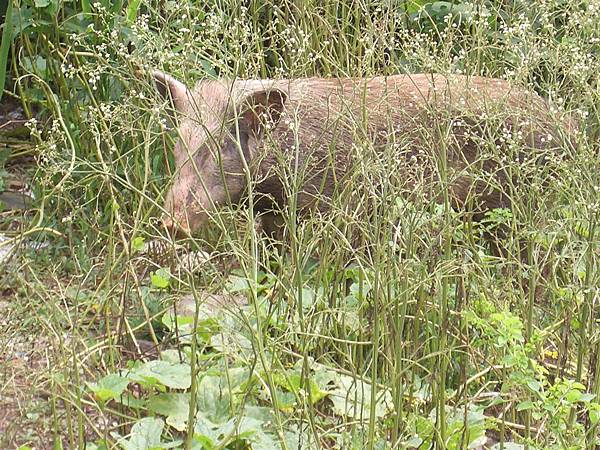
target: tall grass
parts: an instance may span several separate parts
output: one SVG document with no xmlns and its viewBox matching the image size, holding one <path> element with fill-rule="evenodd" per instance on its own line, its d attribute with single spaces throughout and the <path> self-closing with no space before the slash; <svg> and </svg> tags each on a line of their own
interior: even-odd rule
<svg viewBox="0 0 600 450">
<path fill-rule="evenodd" d="M 472 3 L 352 1 L 227 1 L 211 1 L 56 4 L 24 1 L 14 4 L 20 18 L 12 60 L 13 75 L 27 110 L 41 112 L 30 124 L 37 162 L 31 172 L 38 209 L 19 223 L 28 238 L 49 247 L 19 254 L 4 283 L 19 286 L 20 301 L 35 321 L 32 328 L 50 339 L 48 372 L 42 376 L 52 404 L 50 431 L 66 447 L 148 448 L 174 441 L 187 448 L 240 448 L 243 441 L 255 448 L 418 448 L 463 449 L 489 438 L 530 448 L 595 448 L 598 443 L 600 348 L 597 327 L 600 278 L 598 237 L 600 172 L 598 141 L 600 5 L 595 1 L 476 2 Z M 452 209 L 446 192 L 439 204 L 417 193 L 409 200 L 399 194 L 406 180 L 390 155 L 374 155 L 369 141 L 355 149 L 361 161 L 351 182 L 334 198 L 330 214 L 299 220 L 294 202 L 305 174 L 301 167 L 282 174 L 291 206 L 285 210 L 285 237 L 282 247 L 256 230 L 253 208 L 223 208 L 197 237 L 175 243 L 160 226 L 162 198 L 173 176 L 171 117 L 146 74 L 152 67 L 168 71 L 189 84 L 206 77 L 246 78 L 327 76 L 352 77 L 432 71 L 501 77 L 542 94 L 559 113 L 568 112 L 582 123 L 577 147 L 565 160 L 552 162 L 553 175 L 539 170 L 526 185 L 504 186 L 514 200 L 512 211 L 494 210 L 479 224 Z M 168 309 L 186 294 L 196 300 L 189 315 L 173 321 Z M 499 226 L 500 255 L 483 235 Z M 519 179 L 527 168 L 507 158 L 505 168 Z M 142 362 L 139 353 L 148 346 L 162 350 Z M 225 308 L 214 308 L 208 293 L 222 296 Z M 440 166 L 443 187 L 450 171 Z M 425 139 L 433 139 L 432 130 L 422 130 Z"/>
<path fill-rule="evenodd" d="M 10 48 L 12 28 L 12 2 L 9 2 L 6 7 L 0 12 L 4 15 L 4 23 L 0 45 L 0 99 L 2 98 L 6 79 L 8 57 Z"/>
</svg>

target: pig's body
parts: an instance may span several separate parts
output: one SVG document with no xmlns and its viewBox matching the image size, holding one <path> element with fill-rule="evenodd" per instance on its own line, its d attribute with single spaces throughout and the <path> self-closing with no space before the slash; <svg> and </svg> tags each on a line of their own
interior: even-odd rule
<svg viewBox="0 0 600 450">
<path fill-rule="evenodd" d="M 531 168 L 539 167 L 549 151 L 555 154 L 565 150 L 575 127 L 570 121 L 556 119 L 544 100 L 537 95 L 515 87 L 502 80 L 474 77 L 419 74 L 361 79 L 327 79 L 208 81 L 200 82 L 192 91 L 161 73 L 156 75 L 158 82 L 169 86 L 176 107 L 182 114 L 180 129 L 181 138 L 175 150 L 178 174 L 166 200 L 165 209 L 172 213 L 177 226 L 192 232 L 205 222 L 214 207 L 229 201 L 236 203 L 243 199 L 249 174 L 252 180 L 258 211 L 276 211 L 292 202 L 301 211 L 328 210 L 331 198 L 342 191 L 346 182 L 369 184 L 378 182 L 362 169 L 371 161 L 383 161 L 402 194 L 415 193 L 441 198 L 445 181 L 448 195 L 454 206 L 461 208 L 467 205 L 476 213 L 510 205 L 508 184 L 515 183 L 514 176 L 503 168 L 514 159 Z M 298 196 L 291 200 L 289 184 L 298 186 Z"/>
</svg>

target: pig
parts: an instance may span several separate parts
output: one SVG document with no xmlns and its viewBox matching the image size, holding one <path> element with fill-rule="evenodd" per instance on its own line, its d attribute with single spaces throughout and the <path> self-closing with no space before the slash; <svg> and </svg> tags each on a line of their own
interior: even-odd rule
<svg viewBox="0 0 600 450">
<path fill-rule="evenodd" d="M 492 209 L 510 207 L 512 188 L 571 150 L 577 126 L 571 119 L 557 116 L 541 96 L 503 80 L 476 76 L 429 74 L 411 74 L 362 78 L 318 78 L 254 80 L 203 79 L 192 89 L 165 72 L 155 71 L 153 75 L 159 91 L 169 100 L 178 117 L 178 139 L 174 148 L 176 174 L 165 198 L 163 224 L 174 234 L 190 235 L 209 221 L 212 213 L 224 204 L 238 204 L 246 199 L 249 188 L 254 194 L 253 206 L 263 217 L 266 230 L 273 234 L 281 222 L 280 211 L 293 205 L 301 216 L 311 212 L 327 213 L 332 198 L 339 193 L 348 179 L 372 185 L 378 183 L 367 175 L 357 176 L 356 166 L 365 159 L 386 161 L 382 168 L 404 183 L 399 190 L 408 198 L 416 192 L 438 201 L 448 199 L 453 207 L 472 213 L 477 220 Z M 300 174 L 296 197 L 290 192 L 288 179 Z"/>
</svg>

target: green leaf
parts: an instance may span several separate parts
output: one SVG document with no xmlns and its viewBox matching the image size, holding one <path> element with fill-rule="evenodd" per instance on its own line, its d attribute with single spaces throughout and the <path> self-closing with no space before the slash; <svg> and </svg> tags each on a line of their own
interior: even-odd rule
<svg viewBox="0 0 600 450">
<path fill-rule="evenodd" d="M 301 369 L 293 371 L 289 371 L 285 373 L 277 372 L 273 374 L 273 378 L 276 384 L 297 395 L 301 395 L 302 388 L 306 389 L 305 385 L 307 380 L 311 398 L 313 404 L 317 402 L 329 394 L 329 391 L 320 389 L 319 385 L 311 378 L 303 381 Z"/>
<path fill-rule="evenodd" d="M 13 8 L 13 1 L 9 0 L 5 14 L 5 21 L 3 27 L 2 36 L 0 44 L 0 101 L 2 97 L 6 80 L 8 56 L 13 37 L 11 35 L 12 30 Z"/>
<path fill-rule="evenodd" d="M 370 405 L 372 400 L 376 403 L 375 410 L 375 418 L 381 418 L 391 411 L 393 407 L 392 396 L 388 389 L 378 389 L 376 396 L 373 398 L 373 390 L 371 384 L 348 376 L 341 375 L 337 383 L 338 387 L 329 396 L 333 403 L 333 411 L 336 415 L 351 417 L 357 419 L 368 420 L 370 413 Z"/>
<path fill-rule="evenodd" d="M 94 392 L 96 398 L 103 402 L 116 398 L 122 395 L 129 383 L 128 379 L 116 374 L 109 374 L 96 383 L 88 383 L 88 387 Z"/>
<path fill-rule="evenodd" d="M 126 10 L 126 14 L 127 22 L 131 24 L 134 23 L 137 18 L 139 8 L 141 4 L 141 0 L 130 0 Z"/>
<path fill-rule="evenodd" d="M 521 444 L 519 444 L 512 442 L 505 442 L 503 446 L 504 450 L 524 450 L 525 446 Z M 490 449 L 493 450 L 499 450 L 502 448 L 501 443 L 497 443 Z"/>
<path fill-rule="evenodd" d="M 85 450 L 108 450 L 109 448 L 107 444 L 104 440 L 99 440 L 95 442 L 86 442 L 85 446 Z"/>
<path fill-rule="evenodd" d="M 10 24 L 12 24 L 12 28 L 9 35 L 9 41 L 13 41 L 18 36 L 26 29 L 35 25 L 36 26 L 48 25 L 48 22 L 38 18 L 33 19 L 34 9 L 26 6 L 22 6 L 16 9 L 12 8 L 11 2 L 7 3 L 12 10 L 12 16 L 6 16 L 5 29 L 10 29 Z M 7 8 L 7 14 L 9 11 Z"/>
<path fill-rule="evenodd" d="M 189 404 L 190 398 L 189 394 L 179 393 L 165 393 L 163 394 L 155 395 L 149 399 L 147 407 L 151 412 L 165 416 L 166 416 L 166 423 L 179 431 L 185 431 L 189 412 Z"/>
<path fill-rule="evenodd" d="M 527 385 L 531 390 L 535 392 L 539 392 L 540 391 L 542 386 L 541 385 L 538 381 L 534 379 L 531 379 L 527 381 Z"/>
<path fill-rule="evenodd" d="M 230 275 L 226 287 L 227 292 L 231 293 L 244 292 L 250 288 L 250 281 L 246 278 L 234 275 Z"/>
<path fill-rule="evenodd" d="M 521 411 L 528 410 L 534 407 L 534 403 L 530 400 L 529 400 L 519 403 L 516 408 L 518 410 L 516 411 Z"/>
<path fill-rule="evenodd" d="M 589 393 L 583 393 L 580 398 L 579 401 L 584 402 L 591 402 L 596 396 L 595 394 Z"/>
<path fill-rule="evenodd" d="M 253 418 L 242 417 L 239 421 L 237 417 L 233 417 L 218 430 L 219 434 L 224 436 L 232 434 L 233 438 L 232 441 L 240 439 L 245 440 L 251 439 L 257 432 L 261 431 L 264 422 Z"/>
<path fill-rule="evenodd" d="M 579 402 L 582 396 L 582 392 L 573 389 L 566 393 L 565 398 L 569 403 L 574 403 Z"/>
<path fill-rule="evenodd" d="M 164 289 L 168 287 L 170 283 L 171 274 L 169 268 L 161 268 L 155 272 L 151 273 L 151 281 L 154 286 L 160 289 Z"/>
<path fill-rule="evenodd" d="M 146 400 L 142 398 L 137 398 L 126 391 L 124 394 L 114 399 L 114 401 L 130 408 L 139 410 L 146 407 Z"/>
<path fill-rule="evenodd" d="M 129 379 L 151 385 L 158 383 L 169 388 L 176 389 L 188 389 L 191 385 L 191 369 L 188 364 L 172 363 L 160 360 L 154 360 L 143 364 L 133 369 L 129 375 Z"/>
<path fill-rule="evenodd" d="M 257 431 L 254 435 L 251 440 L 251 446 L 252 450 L 267 450 L 280 449 L 281 447 L 276 441 L 272 435 L 265 433 L 261 431 Z M 290 448 L 295 448 L 293 447 L 287 447 Z"/>
<path fill-rule="evenodd" d="M 274 412 L 272 408 L 257 406 L 246 406 L 244 410 L 244 414 L 246 417 L 250 417 L 263 422 L 270 422 L 274 424 L 275 420 Z"/>
<path fill-rule="evenodd" d="M 591 424 L 594 425 L 600 420 L 600 405 L 596 403 L 592 403 L 588 406 L 589 410 L 589 416 Z"/>
<path fill-rule="evenodd" d="M 199 413 L 196 418 L 196 422 L 194 426 L 194 440 L 202 445 L 202 449 L 213 449 L 219 442 L 219 435 L 218 426 L 216 425 L 201 413 Z"/>
<path fill-rule="evenodd" d="M 302 308 L 305 310 L 309 309 L 313 306 L 316 297 L 313 289 L 305 287 L 303 287 L 301 291 L 302 293 Z"/>
<path fill-rule="evenodd" d="M 247 369 L 243 368 L 235 368 L 229 370 L 227 376 L 221 374 L 217 375 L 205 375 L 201 380 L 198 386 L 197 397 L 198 410 L 202 411 L 203 415 L 213 422 L 218 424 L 227 421 L 232 414 L 231 407 L 235 407 L 242 399 L 241 394 L 249 379 L 249 373 Z"/>
<path fill-rule="evenodd" d="M 291 392 L 283 391 L 279 389 L 276 389 L 276 403 L 275 405 L 278 410 L 282 411 L 287 414 L 293 413 L 297 408 L 297 395 Z"/>
<path fill-rule="evenodd" d="M 131 243 L 132 249 L 136 252 L 143 251 L 145 247 L 145 238 L 141 236 L 136 236 L 132 241 L 132 245 Z"/>
<path fill-rule="evenodd" d="M 22 64 L 26 71 L 33 73 L 39 76 L 43 79 L 46 79 L 47 71 L 47 60 L 38 55 L 32 58 L 28 57 L 23 58 Z"/>
<path fill-rule="evenodd" d="M 119 443 L 124 450 L 144 450 L 161 447 L 161 436 L 164 425 L 163 419 L 148 417 L 140 420 L 132 427 L 128 440 L 120 440 Z"/>
<path fill-rule="evenodd" d="M 55 16 L 58 11 L 59 4 L 59 0 L 34 0 L 34 6 L 39 9 L 43 10 L 46 16 Z"/>
<path fill-rule="evenodd" d="M 414 436 L 404 443 L 408 448 L 419 448 L 424 441 L 423 440 L 423 439 L 418 436 Z"/>
<path fill-rule="evenodd" d="M 190 74 L 196 76 L 192 78 L 213 78 L 217 77 L 217 74 L 211 63 L 207 60 L 203 59 L 196 63 L 198 68 L 194 67 L 189 70 Z"/>
<path fill-rule="evenodd" d="M 190 343 L 194 336 L 204 342 L 218 349 L 219 345 L 211 340 L 214 338 L 220 339 L 223 337 L 220 331 L 220 325 L 218 320 L 213 317 L 207 317 L 207 309 L 201 308 L 195 331 L 193 331 L 193 327 L 195 320 L 193 316 L 181 315 L 175 315 L 173 311 L 168 311 L 163 315 L 161 320 L 163 325 L 170 330 L 178 330 L 180 344 Z M 231 347 L 224 351 L 231 351 Z"/>
</svg>

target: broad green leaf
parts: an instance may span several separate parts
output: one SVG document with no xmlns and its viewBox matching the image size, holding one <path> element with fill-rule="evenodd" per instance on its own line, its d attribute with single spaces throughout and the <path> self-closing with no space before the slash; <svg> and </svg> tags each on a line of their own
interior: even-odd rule
<svg viewBox="0 0 600 450">
<path fill-rule="evenodd" d="M 274 436 L 270 434 L 265 433 L 261 431 L 257 431 L 254 435 L 251 440 L 251 446 L 252 450 L 269 450 L 280 449 L 281 445 L 276 441 Z M 294 448 L 293 446 L 288 448 Z"/>
<path fill-rule="evenodd" d="M 302 293 L 302 306 L 305 310 L 309 309 L 313 306 L 316 297 L 313 289 L 305 287 L 303 287 L 301 291 Z"/>
<path fill-rule="evenodd" d="M 418 436 L 414 436 L 404 443 L 406 447 L 411 448 L 419 448 L 424 441 L 423 440 L 423 439 Z"/>
<path fill-rule="evenodd" d="M 200 61 L 196 60 L 196 66 L 189 69 L 191 75 L 195 75 L 194 79 L 195 78 L 216 78 L 217 74 L 214 68 L 208 60 L 202 59 Z"/>
<path fill-rule="evenodd" d="M 534 403 L 530 400 L 526 400 L 528 401 L 524 401 L 518 404 L 516 408 L 517 411 L 521 411 L 528 410 L 534 407 Z"/>
<path fill-rule="evenodd" d="M 132 427 L 129 439 L 119 441 L 119 443 L 124 450 L 146 450 L 154 448 L 161 448 L 161 435 L 164 427 L 164 423 L 162 419 L 148 417 L 140 420 Z"/>
<path fill-rule="evenodd" d="M 145 247 L 145 238 L 141 236 L 136 236 L 132 241 L 132 249 L 136 252 L 143 251 Z"/>
<path fill-rule="evenodd" d="M 228 318 L 222 318 L 219 322 L 219 328 L 218 332 L 214 332 L 210 338 L 210 345 L 216 350 L 224 354 L 229 354 L 241 357 L 251 357 L 254 353 L 252 342 L 248 337 L 244 335 L 245 330 L 237 324 L 232 325 L 228 322 Z"/>
<path fill-rule="evenodd" d="M 226 287 L 227 292 L 231 293 L 244 292 L 250 288 L 250 283 L 248 279 L 238 276 L 234 275 L 230 275 Z"/>
<path fill-rule="evenodd" d="M 512 442 L 505 442 L 503 446 L 504 450 L 524 450 L 525 446 L 521 444 L 519 444 Z M 490 450 L 500 450 L 502 447 L 500 443 L 496 443 Z"/>
<path fill-rule="evenodd" d="M 232 441 L 239 440 L 247 440 L 252 438 L 257 432 L 261 431 L 263 425 L 263 421 L 248 417 L 243 417 L 239 420 L 238 417 L 233 417 L 218 430 L 219 434 L 224 436 L 232 434 Z"/>
<path fill-rule="evenodd" d="M 46 78 L 47 70 L 47 60 L 41 56 L 37 55 L 37 56 L 31 58 L 27 57 L 28 58 L 23 58 L 22 63 L 25 69 L 29 72 L 34 73 L 44 79 Z"/>
<path fill-rule="evenodd" d="M 580 401 L 582 394 L 583 393 L 577 390 L 571 390 L 566 394 L 565 399 L 570 403 L 574 403 Z"/>
<path fill-rule="evenodd" d="M 275 419 L 274 412 L 272 408 L 257 406 L 246 406 L 244 410 L 244 415 L 247 417 L 253 418 L 262 422 L 267 423 L 267 422 L 274 423 Z"/>
<path fill-rule="evenodd" d="M 589 407 L 588 405 L 589 410 L 589 414 L 590 422 L 594 425 L 598 423 L 600 419 L 600 405 L 597 403 L 590 403 Z"/>
<path fill-rule="evenodd" d="M 414 418 L 415 424 L 415 430 L 418 436 L 424 440 L 427 440 L 432 437 L 434 432 L 435 428 L 433 421 L 426 417 L 418 416 Z"/>
<path fill-rule="evenodd" d="M 91 442 L 86 442 L 85 446 L 85 450 L 107 450 L 110 448 L 109 447 L 105 441 L 101 440 L 95 442 L 89 443 Z"/>
<path fill-rule="evenodd" d="M 281 389 L 276 389 L 276 407 L 281 411 L 287 414 L 292 414 L 297 408 L 297 397 L 295 393 L 279 390 Z"/>
<path fill-rule="evenodd" d="M 214 424 L 211 420 L 204 416 L 204 414 L 198 413 L 196 416 L 196 421 L 194 427 L 194 440 L 198 443 L 202 445 L 201 449 L 211 449 L 219 443 L 219 435 L 218 426 Z"/>
<path fill-rule="evenodd" d="M 168 287 L 170 283 L 171 274 L 168 268 L 161 268 L 155 272 L 151 273 L 151 281 L 154 286 L 160 289 L 164 289 Z"/>
<path fill-rule="evenodd" d="M 126 391 L 124 394 L 114 399 L 114 401 L 130 408 L 137 409 L 146 408 L 146 399 L 142 398 L 137 398 Z"/>
<path fill-rule="evenodd" d="M 126 389 L 130 381 L 128 379 L 116 374 L 109 374 L 96 383 L 88 383 L 88 387 L 93 391 L 96 398 L 103 402 L 119 397 Z"/>
<path fill-rule="evenodd" d="M 188 342 L 191 340 L 193 324 L 195 319 L 191 316 L 177 314 L 177 316 L 171 311 L 167 311 L 161 318 L 162 323 L 170 330 L 178 329 L 181 336 L 180 340 L 183 342 Z M 219 322 L 215 317 L 208 317 L 201 308 L 197 323 L 196 334 L 204 343 L 209 343 L 214 336 L 218 334 L 220 329 Z"/>
<path fill-rule="evenodd" d="M 175 315 L 171 310 L 162 315 L 161 323 L 170 330 L 174 330 L 177 329 L 181 331 L 184 327 L 191 328 L 194 322 L 194 317 L 188 316 L 177 315 L 177 320 L 175 320 Z"/>
<path fill-rule="evenodd" d="M 228 378 L 224 375 L 205 375 L 201 380 L 198 386 L 197 397 L 198 411 L 202 411 L 203 415 L 213 422 L 217 424 L 226 422 L 232 414 L 231 406 L 235 407 L 242 399 L 240 394 L 243 392 L 243 388 L 248 380 L 248 370 L 244 368 L 235 368 L 228 371 Z"/>
<path fill-rule="evenodd" d="M 373 398 L 371 384 L 348 376 L 341 375 L 337 383 L 337 388 L 331 393 L 329 398 L 333 401 L 333 413 L 340 416 L 345 416 L 360 420 L 369 420 L 371 400 L 376 402 L 375 413 L 376 418 L 381 418 L 391 411 L 393 406 L 391 393 L 386 389 L 378 389 L 376 396 Z"/>
<path fill-rule="evenodd" d="M 229 418 L 231 413 L 229 401 L 233 395 L 229 391 L 222 378 L 217 376 L 204 376 L 198 387 L 198 410 L 203 412 L 203 414 L 215 423 L 221 423 L 225 421 Z"/>
<path fill-rule="evenodd" d="M 160 355 L 161 360 L 167 361 L 174 364 L 177 364 L 181 362 L 181 358 L 183 357 L 185 362 L 186 360 L 183 354 L 182 356 L 179 351 L 175 349 L 168 349 L 161 352 Z"/>
<path fill-rule="evenodd" d="M 159 383 L 169 388 L 176 389 L 188 389 L 191 384 L 191 367 L 187 364 L 175 363 L 159 360 L 154 360 L 143 364 L 133 370 L 129 375 L 130 379 L 143 382 L 151 385 Z"/>
<path fill-rule="evenodd" d="M 155 395 L 149 399 L 147 407 L 151 412 L 165 416 L 166 416 L 166 423 L 173 427 L 179 431 L 185 431 L 189 412 L 189 404 L 190 398 L 189 394 L 179 393 L 165 393 L 163 394 Z"/>
<path fill-rule="evenodd" d="M 542 387 L 540 383 L 536 380 L 535 379 L 531 379 L 527 381 L 527 385 L 531 390 L 535 392 L 539 392 L 540 391 Z"/>
<path fill-rule="evenodd" d="M 273 374 L 274 381 L 280 386 L 297 395 L 303 395 L 301 392 L 302 388 L 306 389 L 306 386 L 303 386 L 302 374 L 300 369 L 284 373 L 278 372 Z M 315 381 L 311 377 L 308 381 L 308 385 L 310 392 L 311 399 L 313 404 L 319 401 L 330 393 L 329 391 L 321 390 Z"/>
</svg>

